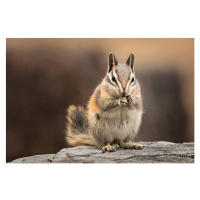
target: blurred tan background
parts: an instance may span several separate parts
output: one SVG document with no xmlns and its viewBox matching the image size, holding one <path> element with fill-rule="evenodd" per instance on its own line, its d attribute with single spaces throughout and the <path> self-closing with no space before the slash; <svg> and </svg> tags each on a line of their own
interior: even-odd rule
<svg viewBox="0 0 200 200">
<path fill-rule="evenodd" d="M 54 153 L 67 146 L 65 142 L 65 116 L 67 107 L 71 104 L 80 105 L 86 105 L 89 98 L 95 88 L 100 82 L 107 72 L 107 67 L 108 53 L 113 52 L 119 62 L 125 62 L 132 51 L 135 56 L 135 66 L 136 76 L 141 85 L 145 111 L 141 129 L 136 139 L 138 141 L 157 141 L 162 140 L 174 142 L 185 142 L 194 141 L 194 39 L 130 39 L 125 39 L 6 39 L 6 46 L 6 130 L 6 150 L 7 162 L 20 157 L 33 155 L 37 154 Z"/>
</svg>

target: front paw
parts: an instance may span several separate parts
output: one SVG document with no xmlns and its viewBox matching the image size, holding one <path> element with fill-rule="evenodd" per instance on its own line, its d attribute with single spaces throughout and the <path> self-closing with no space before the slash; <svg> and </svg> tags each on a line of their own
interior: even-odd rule
<svg viewBox="0 0 200 200">
<path fill-rule="evenodd" d="M 119 104 L 122 105 L 126 105 L 128 102 L 126 97 L 120 97 L 119 100 Z"/>
<path fill-rule="evenodd" d="M 128 103 L 132 103 L 134 100 L 134 95 L 130 95 L 126 97 Z"/>
</svg>

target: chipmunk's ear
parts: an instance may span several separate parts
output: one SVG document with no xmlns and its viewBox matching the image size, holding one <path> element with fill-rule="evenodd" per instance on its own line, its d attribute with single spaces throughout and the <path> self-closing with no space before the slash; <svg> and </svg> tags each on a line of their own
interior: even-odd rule
<svg viewBox="0 0 200 200">
<path fill-rule="evenodd" d="M 114 54 L 113 53 L 109 53 L 109 57 L 108 62 L 109 64 L 108 69 L 108 74 L 112 69 L 114 65 L 115 67 L 118 63 L 118 61 L 116 59 Z"/>
<path fill-rule="evenodd" d="M 131 68 L 134 73 L 134 57 L 133 53 L 131 53 L 127 61 L 126 62 L 127 65 L 131 67 Z"/>
</svg>

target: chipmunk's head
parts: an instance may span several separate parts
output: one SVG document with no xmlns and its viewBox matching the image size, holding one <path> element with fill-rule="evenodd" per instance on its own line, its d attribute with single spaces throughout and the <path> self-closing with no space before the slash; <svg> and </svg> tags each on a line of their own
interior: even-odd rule
<svg viewBox="0 0 200 200">
<path fill-rule="evenodd" d="M 137 82 L 135 78 L 134 65 L 134 55 L 131 53 L 129 57 L 126 62 L 127 63 L 122 63 L 122 64 L 117 61 L 114 54 L 110 52 L 108 62 L 108 66 L 107 79 L 110 84 L 109 85 L 109 90 L 112 94 L 112 95 L 117 97 L 121 96 L 125 96 L 123 97 L 130 95 L 132 91 L 136 89 Z"/>
</svg>

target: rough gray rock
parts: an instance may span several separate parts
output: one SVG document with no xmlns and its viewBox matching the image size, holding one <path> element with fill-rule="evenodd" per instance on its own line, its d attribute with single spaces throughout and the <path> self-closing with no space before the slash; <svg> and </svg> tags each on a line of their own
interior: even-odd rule
<svg viewBox="0 0 200 200">
<path fill-rule="evenodd" d="M 57 154 L 44 154 L 42 155 L 38 155 L 26 157 L 20 158 L 12 161 L 11 163 L 46 163 L 50 162 L 47 160 L 52 158 Z"/>
<path fill-rule="evenodd" d="M 71 148 L 65 148 L 60 151 L 56 154 L 37 155 L 23 158 L 17 159 L 10 163 L 194 163 L 194 142 L 188 143 L 177 143 L 165 142 L 159 141 L 161 142 L 139 142 L 143 145 L 143 149 L 127 149 L 117 148 L 117 151 L 113 152 L 107 152 L 103 154 L 101 150 L 94 147 L 82 146 Z"/>
</svg>

